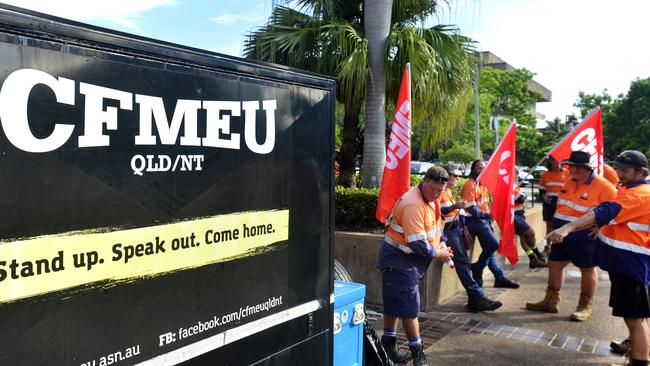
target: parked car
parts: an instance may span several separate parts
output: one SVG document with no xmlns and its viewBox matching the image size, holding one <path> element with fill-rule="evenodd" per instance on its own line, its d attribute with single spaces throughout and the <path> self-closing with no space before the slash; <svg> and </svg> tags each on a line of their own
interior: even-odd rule
<svg viewBox="0 0 650 366">
<path fill-rule="evenodd" d="M 520 186 L 525 186 L 529 184 L 529 180 L 533 178 L 533 176 L 525 170 L 518 169 L 518 174 L 517 172 L 518 179 L 520 183 Z"/>
<path fill-rule="evenodd" d="M 415 174 L 424 175 L 428 169 L 434 166 L 434 164 L 429 162 L 417 161 L 411 161 L 411 174 Z"/>
<path fill-rule="evenodd" d="M 537 180 L 539 180 L 541 176 L 542 173 L 548 170 L 545 166 L 540 166 L 537 166 L 531 174 Z"/>
</svg>

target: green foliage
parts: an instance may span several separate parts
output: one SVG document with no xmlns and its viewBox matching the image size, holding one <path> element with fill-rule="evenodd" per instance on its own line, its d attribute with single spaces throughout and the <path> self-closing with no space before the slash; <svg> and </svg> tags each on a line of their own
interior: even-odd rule
<svg viewBox="0 0 650 366">
<path fill-rule="evenodd" d="M 545 151 L 539 147 L 543 139 L 542 135 L 533 125 L 533 127 L 526 125 L 517 126 L 517 138 L 516 142 L 517 146 L 516 156 L 517 164 L 520 165 L 531 166 L 541 159 Z"/>
<path fill-rule="evenodd" d="M 387 67 L 390 71 L 387 76 L 387 100 L 396 100 L 405 64 L 411 62 L 412 93 L 414 105 L 412 119 L 414 127 L 418 128 L 419 138 L 414 146 L 430 149 L 437 146 L 458 126 L 463 123 L 467 106 L 471 98 L 471 79 L 473 64 L 473 45 L 470 39 L 459 34 L 458 28 L 447 25 L 437 25 L 427 29 L 408 27 L 402 28 L 394 27 L 388 39 L 389 58 Z M 392 121 L 392 114 L 388 119 Z"/>
<path fill-rule="evenodd" d="M 299 0 L 290 6 L 277 6 L 266 24 L 248 34 L 243 48 L 245 57 L 291 66 L 332 76 L 337 79 L 337 100 L 342 103 L 346 122 L 336 130 L 344 135 L 341 143 L 341 175 L 346 177 L 345 184 L 352 184 L 351 176 L 357 156 L 362 154 L 358 147 L 363 138 L 363 122 L 360 115 L 365 97 L 369 74 L 367 41 L 363 24 L 363 0 Z M 440 25 L 425 29 L 420 26 L 422 20 L 435 13 L 441 2 L 432 0 L 402 0 L 393 2 L 392 26 L 388 41 L 386 66 L 387 74 L 387 100 L 394 103 L 405 65 L 409 61 L 412 67 L 412 92 L 414 96 L 413 122 L 424 126 L 419 144 L 423 146 L 435 146 L 451 132 L 463 120 L 471 89 L 471 78 L 473 48 L 471 40 L 459 34 L 458 29 L 452 26 Z M 394 112 L 393 108 L 387 114 L 390 122 Z"/>
<path fill-rule="evenodd" d="M 488 68 L 484 68 L 480 70 L 479 85 L 479 116 L 481 152 L 483 158 L 488 158 L 494 149 L 494 132 L 491 126 L 491 120 L 494 116 L 498 116 L 500 121 L 498 129 L 499 138 L 502 138 L 511 121 L 515 119 L 518 125 L 517 152 L 518 165 L 532 165 L 541 157 L 540 142 L 542 138 L 541 134 L 536 131 L 536 121 L 532 111 L 535 103 L 541 99 L 541 94 L 529 90 L 528 85 L 535 74 L 525 69 L 503 70 Z M 441 157 L 459 153 L 460 148 L 466 148 L 465 159 L 473 160 L 474 156 L 475 128 L 474 106 L 472 105 L 463 126 L 448 136 L 447 144 L 439 151 Z"/>
<path fill-rule="evenodd" d="M 612 103 L 611 113 L 603 114 L 604 133 L 605 153 L 608 158 L 613 159 L 619 153 L 624 150 L 638 150 L 647 154 L 650 153 L 649 143 L 650 139 L 650 78 L 633 80 L 628 93 L 624 97 L 620 97 Z"/>
<path fill-rule="evenodd" d="M 439 156 L 442 161 L 453 161 L 459 163 L 469 163 L 475 159 L 474 147 L 467 144 L 462 144 L 454 141 L 449 148 L 445 149 Z"/>
<path fill-rule="evenodd" d="M 418 184 L 423 181 L 423 176 L 415 174 L 411 174 L 410 177 L 410 186 L 414 186 Z"/>
<path fill-rule="evenodd" d="M 580 108 L 580 113 L 582 118 L 586 117 L 589 113 L 591 111 L 597 107 L 600 107 L 603 114 L 603 116 L 611 114 L 623 95 L 620 95 L 615 99 L 610 96 L 606 88 L 601 95 L 595 94 L 588 94 L 582 91 L 579 92 L 578 101 L 574 102 L 574 107 Z"/>
<path fill-rule="evenodd" d="M 574 106 L 580 108 L 582 119 L 597 106 L 601 108 L 603 118 L 604 150 L 606 158 L 612 160 L 622 151 L 632 149 L 641 151 L 648 155 L 650 154 L 650 108 L 650 78 L 633 80 L 627 94 L 621 94 L 616 97 L 611 97 L 606 89 L 599 95 L 580 92 L 579 97 Z"/>
<path fill-rule="evenodd" d="M 536 156 L 540 157 L 544 154 L 548 152 L 563 138 L 567 135 L 570 130 L 569 126 L 558 118 L 553 119 L 555 120 L 550 121 L 546 121 L 547 126 L 542 129 L 542 133 L 541 138 L 538 139 L 538 147 Z"/>
<path fill-rule="evenodd" d="M 493 115 L 511 118 L 516 118 L 518 123 L 528 125 L 534 125 L 535 120 L 533 115 L 530 112 L 531 107 L 541 98 L 541 94 L 531 91 L 528 86 L 534 75 L 533 73 L 525 69 L 507 70 L 502 70 L 490 68 L 483 68 L 481 72 L 479 83 L 480 94 L 488 94 L 492 96 L 491 110 Z"/>
<path fill-rule="evenodd" d="M 383 225 L 375 218 L 375 214 L 378 200 L 379 189 L 355 188 L 347 188 L 340 186 L 335 186 L 335 230 L 371 232 L 379 232 L 383 230 Z M 453 190 L 454 196 L 457 200 L 460 196 L 460 190 L 467 180 L 464 178 L 459 178 Z M 411 175 L 411 187 L 419 184 L 422 180 L 422 176 L 416 175 Z"/>
<path fill-rule="evenodd" d="M 375 231 L 381 230 L 383 226 L 375 217 L 379 191 L 378 189 L 357 188 L 348 188 L 336 186 L 335 192 L 336 196 L 335 203 L 335 225 L 337 230 L 366 231 L 370 230 Z"/>
</svg>

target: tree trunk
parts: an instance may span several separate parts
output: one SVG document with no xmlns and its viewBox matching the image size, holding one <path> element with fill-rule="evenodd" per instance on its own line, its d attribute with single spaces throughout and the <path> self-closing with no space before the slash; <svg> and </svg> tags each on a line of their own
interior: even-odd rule
<svg viewBox="0 0 650 366">
<path fill-rule="evenodd" d="M 386 82 L 385 69 L 387 40 L 390 33 L 392 6 L 392 0 L 364 0 L 364 24 L 365 34 L 368 41 L 368 56 L 370 75 L 366 97 L 366 106 L 362 177 L 362 186 L 367 188 L 380 187 L 385 160 L 386 128 L 385 110 L 386 106 L 385 87 Z"/>
<path fill-rule="evenodd" d="M 361 101 L 357 100 L 345 105 L 345 111 L 340 156 L 339 175 L 337 184 L 347 187 L 356 187 L 356 174 L 355 169 L 358 152 L 358 139 L 360 134 L 359 127 L 359 122 L 361 107 Z"/>
</svg>

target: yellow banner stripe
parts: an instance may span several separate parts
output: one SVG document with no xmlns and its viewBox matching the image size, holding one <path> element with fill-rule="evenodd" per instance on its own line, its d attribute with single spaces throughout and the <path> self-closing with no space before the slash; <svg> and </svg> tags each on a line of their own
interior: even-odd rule
<svg viewBox="0 0 650 366">
<path fill-rule="evenodd" d="M 96 282 L 133 280 L 145 276 L 153 276 L 169 272 L 193 268 L 255 254 L 273 244 L 288 240 L 289 210 L 273 210 L 258 212 L 248 212 L 216 216 L 169 224 L 125 230 L 90 230 L 38 237 L 0 243 L 0 303 L 6 302 Z"/>
</svg>

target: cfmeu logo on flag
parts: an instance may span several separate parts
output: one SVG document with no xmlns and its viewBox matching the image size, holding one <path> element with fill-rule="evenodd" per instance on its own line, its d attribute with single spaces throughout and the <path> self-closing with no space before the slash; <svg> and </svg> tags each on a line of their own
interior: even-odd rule
<svg viewBox="0 0 650 366">
<path fill-rule="evenodd" d="M 396 105 L 397 109 L 394 118 L 390 138 L 386 155 L 386 160 L 380 190 L 376 213 L 376 217 L 380 222 L 385 223 L 387 217 L 399 198 L 410 189 L 410 162 L 411 106 L 410 69 L 410 64 L 407 64 L 404 73 Z"/>
<path fill-rule="evenodd" d="M 500 157 L 499 172 L 499 174 L 506 185 L 509 184 L 510 177 L 509 170 L 509 168 L 514 164 L 508 164 L 506 161 L 511 158 L 512 154 L 511 151 L 507 150 L 502 153 Z"/>
<path fill-rule="evenodd" d="M 389 143 L 386 155 L 386 159 L 385 168 L 392 170 L 396 168 L 400 160 L 401 160 L 408 155 L 410 158 L 410 135 L 411 131 L 410 110 L 410 104 L 409 100 L 404 100 L 399 107 L 395 114 Z"/>
<path fill-rule="evenodd" d="M 602 175 L 604 162 L 604 147 L 602 127 L 602 112 L 598 107 L 593 111 L 577 126 L 554 147 L 549 153 L 555 160 L 560 161 L 568 159 L 572 151 L 583 151 L 590 154 L 590 166 L 595 169 L 597 174 Z"/>
</svg>

